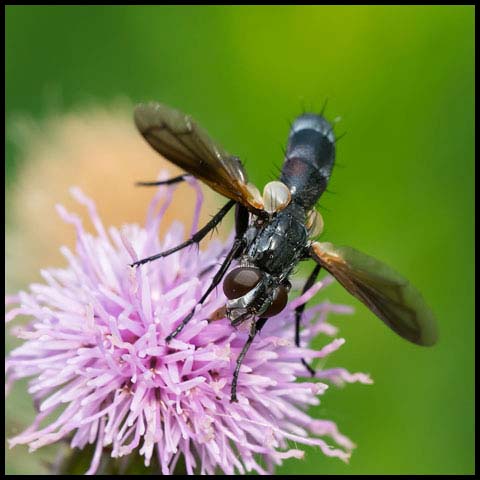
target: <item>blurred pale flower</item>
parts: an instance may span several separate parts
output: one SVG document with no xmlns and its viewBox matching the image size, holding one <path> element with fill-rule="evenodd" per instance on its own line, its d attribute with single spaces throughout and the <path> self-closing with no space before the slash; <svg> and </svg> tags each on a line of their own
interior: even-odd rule
<svg viewBox="0 0 480 480">
<path fill-rule="evenodd" d="M 180 455 L 184 456 L 187 473 L 214 473 L 220 469 L 228 474 L 250 472 L 269 473 L 286 458 L 303 456 L 302 445 L 315 445 L 326 455 L 347 461 L 354 444 L 339 432 L 334 422 L 310 418 L 306 408 L 317 404 L 328 387 L 317 379 L 338 384 L 357 381 L 370 384 L 370 378 L 363 373 L 351 374 L 342 368 L 320 369 L 315 380 L 296 381 L 308 375 L 299 358 L 326 359 L 345 342 L 335 338 L 319 351 L 306 347 L 298 349 L 293 343 L 294 309 L 331 282 L 330 278 L 317 283 L 306 293 L 292 301 L 283 312 L 269 320 L 252 345 L 244 361 L 239 378 L 237 403 L 230 403 L 230 389 L 235 363 L 248 335 L 247 325 L 234 329 L 226 318 L 210 322 L 206 320 L 226 303 L 222 288 L 213 293 L 177 338 L 167 345 L 164 339 L 197 302 L 231 242 L 212 241 L 204 252 L 192 247 L 137 269 L 128 266 L 132 261 L 172 247 L 184 238 L 183 226 L 176 221 L 159 240 L 158 233 L 172 198 L 172 189 L 159 189 L 150 207 L 145 227 L 132 224 L 106 230 L 91 201 L 76 187 L 71 191 L 76 200 L 86 206 L 96 231 L 94 235 L 87 233 L 78 217 L 57 206 L 60 217 L 75 227 L 77 240 L 74 252 L 64 246 L 61 251 L 68 262 L 67 268 L 42 270 L 43 283 L 31 284 L 29 291 L 6 297 L 8 322 L 20 315 L 31 317 L 30 323 L 13 331 L 24 343 L 10 353 L 6 361 L 7 388 L 16 380 L 31 376 L 29 386 L 38 414 L 32 425 L 10 440 L 10 445 L 28 444 L 31 451 L 66 438 L 72 447 L 83 449 L 88 443 L 97 445 L 87 474 L 96 473 L 102 456 L 120 457 L 139 452 L 148 466 L 155 452 L 163 475 L 173 472 Z M 348 307 L 324 303 L 306 309 L 302 341 L 305 346 L 316 334 L 335 335 L 337 329 L 326 321 L 328 312 L 351 313 Z M 201 199 L 196 182 L 190 182 L 198 191 L 192 231 L 197 228 Z"/>
<path fill-rule="evenodd" d="M 15 181 L 8 187 L 7 196 L 6 274 L 8 282 L 21 287 L 30 281 L 39 279 L 38 273 L 44 265 L 60 266 L 63 260 L 58 250 L 58 244 L 73 246 L 75 239 L 73 232 L 62 222 L 50 221 L 55 203 L 61 203 L 68 208 L 73 208 L 73 203 L 67 192 L 70 185 L 77 185 L 97 202 L 100 214 L 107 225 L 119 225 L 125 222 L 143 222 L 145 212 L 152 195 L 152 188 L 136 187 L 134 183 L 140 180 L 155 180 L 159 170 L 165 169 L 173 176 L 183 173 L 152 149 L 135 129 L 132 115 L 133 107 L 127 100 L 119 101 L 108 109 L 97 106 L 84 107 L 68 114 L 52 115 L 40 123 L 23 117 L 9 120 L 9 134 L 16 146 L 19 155 Z M 165 232 L 173 219 L 189 223 L 192 218 L 192 210 L 184 207 L 184 201 L 191 203 L 193 199 L 192 191 L 186 186 L 179 186 L 177 200 L 166 213 L 161 233 Z M 212 190 L 206 190 L 205 197 L 207 206 L 202 213 L 202 222 L 208 221 L 210 213 L 216 209 L 219 202 Z"/>
</svg>

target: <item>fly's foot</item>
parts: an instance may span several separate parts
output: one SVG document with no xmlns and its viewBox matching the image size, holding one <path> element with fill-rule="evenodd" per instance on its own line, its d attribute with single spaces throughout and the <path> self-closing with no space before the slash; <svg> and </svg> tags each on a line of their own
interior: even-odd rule
<svg viewBox="0 0 480 480">
<path fill-rule="evenodd" d="M 302 359 L 301 361 L 302 363 L 306 368 L 312 377 L 314 377 L 316 373 L 315 369 L 308 364 L 305 359 Z"/>
</svg>

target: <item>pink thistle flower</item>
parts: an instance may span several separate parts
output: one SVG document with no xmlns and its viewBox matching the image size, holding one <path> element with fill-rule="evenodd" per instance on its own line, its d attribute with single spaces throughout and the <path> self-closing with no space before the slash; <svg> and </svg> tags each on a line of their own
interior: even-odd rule
<svg viewBox="0 0 480 480">
<path fill-rule="evenodd" d="M 288 444 L 318 446 L 325 455 L 348 461 L 354 443 L 340 433 L 334 422 L 311 418 L 306 411 L 309 406 L 319 404 L 319 397 L 325 393 L 327 384 L 312 380 L 296 382 L 308 374 L 299 359 L 327 358 L 344 343 L 344 339 L 334 339 L 319 351 L 294 346 L 294 310 L 333 281 L 328 277 L 291 302 L 284 311 L 268 321 L 253 343 L 242 364 L 237 391 L 238 403 L 230 403 L 230 388 L 236 360 L 248 336 L 248 324 L 234 329 L 227 319 L 208 321 L 226 302 L 222 289 L 213 292 L 185 329 L 167 345 L 165 338 L 198 301 L 228 246 L 213 240 L 205 251 L 186 249 L 140 268 L 129 267 L 133 261 L 170 248 L 183 241 L 183 226 L 175 222 L 161 240 L 156 233 L 172 198 L 172 187 L 159 189 L 150 206 L 145 227 L 131 225 L 106 230 L 96 212 L 94 203 L 75 188 L 70 191 L 77 201 L 87 207 L 96 235 L 87 233 L 78 217 L 57 206 L 61 218 L 75 227 L 77 238 L 76 252 L 60 249 L 68 262 L 67 268 L 41 271 L 44 283 L 31 285 L 28 291 L 5 297 L 10 309 L 6 315 L 7 323 L 19 315 L 33 318 L 26 327 L 17 327 L 14 332 L 24 343 L 10 353 L 6 360 L 7 388 L 17 379 L 31 377 L 28 391 L 33 397 L 38 414 L 32 425 L 9 441 L 10 445 L 27 444 L 31 450 L 69 438 L 71 447 L 82 449 L 88 444 L 96 445 L 88 475 L 98 469 L 104 447 L 108 447 L 113 459 L 139 451 L 148 466 L 155 451 L 163 474 L 172 473 L 179 458 L 183 454 L 187 471 L 211 474 L 220 469 L 227 474 L 251 472 L 269 473 L 286 458 L 302 458 L 303 451 Z M 338 330 L 325 319 L 329 313 L 352 313 L 349 307 L 324 303 L 305 309 L 302 342 L 305 346 L 319 333 L 332 337 Z M 348 382 L 372 383 L 367 375 L 335 368 L 317 371 L 317 378 L 337 384 Z M 197 229 L 202 197 L 198 183 L 191 181 L 198 194 L 192 231 Z"/>
</svg>

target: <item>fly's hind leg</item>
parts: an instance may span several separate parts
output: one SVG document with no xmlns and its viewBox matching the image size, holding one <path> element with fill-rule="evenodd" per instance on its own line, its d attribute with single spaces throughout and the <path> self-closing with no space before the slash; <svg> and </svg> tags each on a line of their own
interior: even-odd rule
<svg viewBox="0 0 480 480">
<path fill-rule="evenodd" d="M 155 186 L 170 185 L 184 181 L 189 177 L 192 176 L 189 174 L 183 174 L 176 177 L 171 178 L 166 180 L 158 181 L 145 182 L 141 181 L 135 183 L 136 186 Z"/>
<path fill-rule="evenodd" d="M 306 307 L 306 303 L 301 304 L 295 310 L 295 343 L 298 348 L 300 345 L 300 326 L 302 315 Z M 302 295 L 309 289 L 312 287 L 321 269 L 321 265 L 316 265 L 314 269 L 307 280 L 304 286 L 302 291 Z M 312 377 L 315 375 L 315 370 L 308 364 L 306 360 L 302 358 L 301 360 L 302 364 L 306 367 Z"/>
</svg>

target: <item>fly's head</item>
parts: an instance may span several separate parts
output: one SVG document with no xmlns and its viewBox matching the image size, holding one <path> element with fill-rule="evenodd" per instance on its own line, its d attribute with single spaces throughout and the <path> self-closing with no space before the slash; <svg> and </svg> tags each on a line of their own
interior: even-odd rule
<svg viewBox="0 0 480 480">
<path fill-rule="evenodd" d="M 286 280 L 281 281 L 280 279 L 269 274 L 254 266 L 241 266 L 234 269 L 226 275 L 223 285 L 224 292 L 228 300 L 226 306 L 226 313 L 231 322 L 234 326 L 239 324 L 253 316 L 260 317 L 271 317 L 281 312 L 286 306 L 288 299 L 288 293 L 291 287 L 290 283 Z"/>
</svg>

